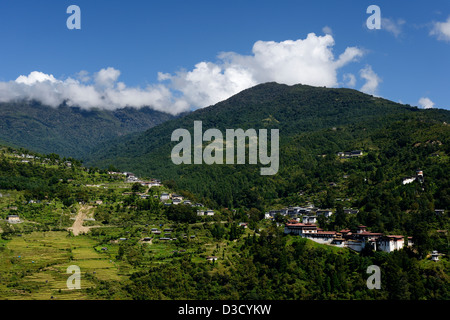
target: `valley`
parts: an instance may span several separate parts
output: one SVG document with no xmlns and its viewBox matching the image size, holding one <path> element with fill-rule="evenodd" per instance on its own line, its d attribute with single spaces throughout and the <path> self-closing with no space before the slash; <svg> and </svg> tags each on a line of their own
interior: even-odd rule
<svg viewBox="0 0 450 320">
<path fill-rule="evenodd" d="M 38 151 L 11 146 L 11 139 L 0 148 L 0 299 L 51 300 L 183 300 L 187 299 L 204 300 L 334 300 L 449 299 L 449 242 L 450 170 L 450 112 L 443 110 L 420 110 L 363 94 L 352 90 L 278 85 L 270 82 L 245 91 L 219 104 L 169 120 L 144 132 L 137 132 L 97 144 L 94 151 L 80 154 L 82 159 Z M 280 168 L 274 176 L 260 176 L 260 165 L 248 161 L 244 164 L 174 164 L 169 156 L 175 144 L 171 140 L 171 133 L 178 128 L 191 129 L 196 120 L 203 121 L 204 128 L 280 129 Z M 382 289 L 372 290 L 366 286 L 367 268 L 373 264 L 382 270 Z M 70 290 L 67 285 L 69 266 L 77 266 L 80 270 L 81 288 Z M 400 237 L 411 240 L 407 245 L 389 246 L 380 241 Z M 439 260 L 431 260 L 433 251 L 439 252 Z M 334 245 L 337 241 L 345 241 L 345 245 Z M 250 150 L 246 144 L 246 161 Z"/>
</svg>

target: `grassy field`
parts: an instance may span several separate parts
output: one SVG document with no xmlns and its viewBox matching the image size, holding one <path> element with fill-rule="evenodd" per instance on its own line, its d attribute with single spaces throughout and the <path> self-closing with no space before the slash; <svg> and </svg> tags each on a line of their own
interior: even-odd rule
<svg viewBox="0 0 450 320">
<path fill-rule="evenodd" d="M 68 299 L 73 300 L 89 298 L 86 289 L 94 286 L 97 280 L 112 280 L 123 281 L 127 278 L 120 265 L 111 260 L 109 255 L 103 254 L 95 249 L 97 243 L 86 236 L 68 237 L 66 232 L 35 232 L 19 236 L 15 236 L 10 240 L 0 242 L 0 299 L 40 300 L 47 299 Z M 79 266 L 81 273 L 81 290 L 68 290 L 67 281 L 71 274 L 66 273 L 68 267 L 74 265 Z"/>
</svg>

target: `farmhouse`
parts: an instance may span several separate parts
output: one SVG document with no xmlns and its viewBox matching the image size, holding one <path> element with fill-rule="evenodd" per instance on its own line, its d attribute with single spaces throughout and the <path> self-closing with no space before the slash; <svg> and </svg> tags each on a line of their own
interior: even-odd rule
<svg viewBox="0 0 450 320">
<path fill-rule="evenodd" d="M 19 216 L 17 215 L 10 215 L 7 217 L 7 221 L 10 223 L 19 223 L 21 222 Z"/>
<path fill-rule="evenodd" d="M 160 197 L 160 200 L 163 201 L 169 200 L 169 194 L 167 193 L 162 193 Z"/>
<path fill-rule="evenodd" d="M 316 213 L 317 216 L 321 216 L 322 215 L 326 217 L 327 218 L 328 218 L 334 213 L 330 210 L 318 210 Z"/>
<path fill-rule="evenodd" d="M 358 157 L 363 156 L 363 152 L 360 150 L 353 150 L 355 151 L 347 152 L 338 152 L 337 155 L 338 157 L 343 158 L 347 158 Z"/>
<path fill-rule="evenodd" d="M 355 209 L 344 209 L 344 213 L 347 214 L 355 214 L 359 213 L 359 210 Z"/>
<path fill-rule="evenodd" d="M 432 261 L 436 261 L 436 263 L 439 259 L 439 255 L 441 255 L 435 250 L 434 250 L 431 255 L 431 259 Z"/>
<path fill-rule="evenodd" d="M 172 200 L 179 200 L 181 202 L 184 198 L 183 196 L 175 194 L 172 195 Z"/>
<path fill-rule="evenodd" d="M 218 257 L 214 256 L 209 256 L 205 259 L 209 261 L 214 261 L 218 260 Z"/>
</svg>

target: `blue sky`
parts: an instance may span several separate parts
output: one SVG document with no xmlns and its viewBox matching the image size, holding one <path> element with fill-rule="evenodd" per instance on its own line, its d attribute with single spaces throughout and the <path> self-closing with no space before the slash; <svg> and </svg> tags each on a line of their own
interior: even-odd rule
<svg viewBox="0 0 450 320">
<path fill-rule="evenodd" d="M 0 5 L 0 101 L 21 97 L 42 99 L 50 104 L 64 98 L 89 107 L 98 102 L 98 96 L 108 96 L 108 106 L 140 105 L 154 102 L 158 109 L 171 108 L 180 112 L 185 107 L 193 108 L 204 107 L 251 85 L 271 80 L 292 84 L 298 79 L 307 84 L 337 87 L 350 87 L 395 101 L 418 106 L 421 98 L 422 104 L 450 110 L 450 1 L 380 1 L 351 0 L 331 1 L 198 1 L 112 1 L 96 0 L 48 1 L 1 0 Z M 66 27 L 67 7 L 73 4 L 81 8 L 81 30 L 70 30 Z M 366 25 L 368 5 L 378 5 L 381 10 L 381 30 L 369 30 Z M 324 65 L 317 61 L 316 55 L 332 55 Z M 303 43 L 292 44 L 284 41 L 305 40 L 311 32 L 316 34 Z M 267 66 L 283 54 L 287 57 L 274 66 Z M 253 46 L 260 41 L 260 56 L 253 50 Z M 348 60 L 339 57 L 350 47 Z M 49 99 L 49 89 L 59 93 Z M 233 53 L 225 57 L 219 56 L 221 52 Z M 301 52 L 307 52 L 308 58 L 301 56 Z M 19 76 L 24 76 L 24 81 L 17 81 Z"/>
</svg>

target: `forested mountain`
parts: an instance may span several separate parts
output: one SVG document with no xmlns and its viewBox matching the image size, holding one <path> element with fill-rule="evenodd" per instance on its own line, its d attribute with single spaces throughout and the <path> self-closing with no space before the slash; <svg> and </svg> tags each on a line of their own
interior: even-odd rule
<svg viewBox="0 0 450 320">
<path fill-rule="evenodd" d="M 450 191 L 448 178 L 442 172 L 448 172 L 449 134 L 450 112 L 445 110 L 424 110 L 364 94 L 355 90 L 345 89 L 333 89 L 300 85 L 291 86 L 268 83 L 251 88 L 213 106 L 193 112 L 181 118 L 168 121 L 141 134 L 123 137 L 114 143 L 105 144 L 93 153 L 88 162 L 103 168 L 113 164 L 123 170 L 174 181 L 176 188 L 189 191 L 224 207 L 255 207 L 262 211 L 273 205 L 290 203 L 294 204 L 310 198 L 319 203 L 338 197 L 352 198 L 348 205 L 368 206 L 373 208 L 383 192 L 392 193 L 395 187 L 401 184 L 401 177 L 414 174 L 418 168 L 437 178 L 432 189 L 427 190 L 438 207 L 450 206 Z M 277 174 L 272 176 L 260 176 L 260 165 L 173 165 L 170 154 L 177 142 L 171 142 L 171 134 L 175 129 L 184 128 L 190 131 L 192 136 L 194 121 L 203 121 L 203 132 L 210 128 L 217 128 L 225 134 L 225 129 L 272 129 L 280 129 L 280 168 Z M 360 159 L 341 160 L 336 155 L 338 151 L 362 150 L 365 156 Z M 305 196 L 299 197 L 297 192 L 306 190 Z M 338 184 L 332 188 L 329 183 Z M 436 152 L 441 157 L 433 157 Z M 322 203 L 329 206 L 335 203 Z"/>
<path fill-rule="evenodd" d="M 0 103 L 0 139 L 11 145 L 24 148 L 43 153 L 57 153 L 64 156 L 80 157 L 91 151 L 98 143 L 130 133 L 143 131 L 174 117 L 169 114 L 153 110 L 147 107 L 142 109 L 128 108 L 113 110 L 102 110 L 98 109 L 86 110 L 75 107 L 62 106 L 55 108 L 43 105 L 37 102 L 17 102 L 13 103 Z"/>
</svg>

